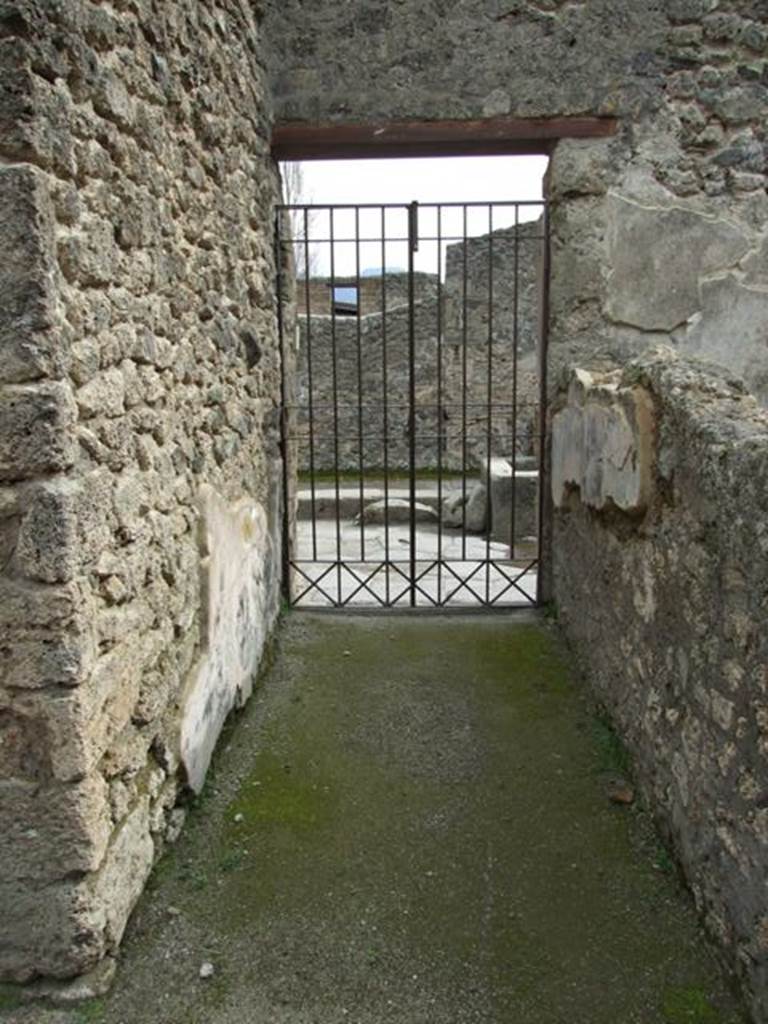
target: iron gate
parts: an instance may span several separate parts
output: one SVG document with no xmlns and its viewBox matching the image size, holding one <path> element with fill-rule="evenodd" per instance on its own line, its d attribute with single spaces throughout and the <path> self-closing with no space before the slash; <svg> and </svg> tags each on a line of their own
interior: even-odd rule
<svg viewBox="0 0 768 1024">
<path fill-rule="evenodd" d="M 459 607 L 539 604 L 546 355 L 546 301 L 548 274 L 548 214 L 544 202 L 280 206 L 276 227 L 280 332 L 283 358 L 283 440 L 287 505 L 296 511 L 295 532 L 292 516 L 286 516 L 285 591 L 291 606 Z"/>
</svg>

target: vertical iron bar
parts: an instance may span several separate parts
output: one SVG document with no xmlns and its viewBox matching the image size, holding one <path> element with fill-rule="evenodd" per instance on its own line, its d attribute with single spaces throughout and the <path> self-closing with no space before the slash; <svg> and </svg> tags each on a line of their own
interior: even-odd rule
<svg viewBox="0 0 768 1024">
<path fill-rule="evenodd" d="M 360 209 L 355 207 L 355 250 L 356 272 L 355 276 L 357 300 L 356 325 L 358 396 L 358 432 L 359 454 L 359 487 L 360 509 L 359 521 L 360 525 L 360 553 L 361 561 L 365 562 L 364 502 L 364 490 L 365 484 L 363 438 L 363 380 L 361 326 L 361 289 L 360 252 Z"/>
<path fill-rule="evenodd" d="M 282 546 L 282 589 L 285 600 L 290 606 L 291 598 L 290 531 L 288 465 L 289 442 L 288 437 L 288 422 L 286 405 L 287 393 L 283 298 L 283 264 L 282 227 L 284 215 L 278 210 L 275 220 L 275 247 L 278 331 L 280 346 L 281 393 L 280 426 L 280 444 L 282 463 L 282 499 L 283 503 Z"/>
<path fill-rule="evenodd" d="M 468 297 L 467 293 L 468 283 L 468 264 L 467 205 L 463 204 L 463 234 L 462 299 L 462 375 L 461 396 L 462 420 L 462 561 L 466 560 L 467 487 L 466 473 L 467 469 L 467 344 L 468 330 L 467 325 Z"/>
<path fill-rule="evenodd" d="M 517 463 L 518 369 L 519 325 L 519 206 L 515 203 L 514 248 L 513 275 L 513 354 L 512 391 L 512 448 L 511 465 L 512 469 L 511 486 L 510 529 L 510 558 L 514 561 L 516 553 L 516 483 Z"/>
<path fill-rule="evenodd" d="M 493 303 L 494 296 L 493 289 L 493 207 L 490 203 L 488 207 L 489 221 L 488 249 L 488 341 L 487 386 L 488 396 L 486 454 L 486 529 L 485 602 L 487 606 L 490 602 L 490 591 L 492 508 L 491 475 L 493 412 Z"/>
<path fill-rule="evenodd" d="M 310 260 L 308 235 L 309 229 L 308 210 L 304 208 L 304 259 L 305 281 L 305 300 L 307 364 L 308 398 L 310 473 L 311 507 L 312 559 L 317 562 L 316 475 L 314 433 L 313 371 L 311 342 L 311 296 L 309 280 L 309 272 Z"/>
<path fill-rule="evenodd" d="M 544 550 L 544 515 L 546 506 L 545 495 L 545 484 L 547 460 L 546 446 L 547 440 L 547 428 L 548 382 L 547 378 L 548 362 L 550 287 L 551 258 L 549 205 L 545 201 L 542 222 L 544 230 L 542 270 L 542 296 L 540 330 L 540 353 L 539 376 L 540 387 L 539 400 L 539 465 L 538 494 L 538 539 L 536 601 L 537 606 L 542 605 L 544 600 L 544 568 L 543 564 Z"/>
<path fill-rule="evenodd" d="M 391 605 L 390 588 L 390 548 L 389 525 L 389 452 L 388 441 L 389 419 L 388 392 L 387 337 L 386 267 L 386 208 L 382 205 L 381 212 L 382 287 L 382 317 L 381 321 L 382 339 L 382 376 L 383 398 L 383 448 L 384 470 L 384 493 L 385 557 L 385 598 L 387 607 Z"/>
<path fill-rule="evenodd" d="M 418 248 L 418 204 L 414 201 L 409 205 L 408 234 L 408 317 L 409 355 L 409 460 L 410 524 L 410 607 L 416 607 L 416 574 L 417 570 L 416 535 L 416 421 L 415 340 L 415 314 L 414 255 Z"/>
<path fill-rule="evenodd" d="M 437 369 L 437 482 L 438 496 L 437 500 L 438 512 L 437 582 L 437 605 L 442 606 L 443 506 L 443 387 L 442 304 L 443 300 L 441 279 L 442 273 L 442 206 L 438 204 L 437 209 Z"/>
<path fill-rule="evenodd" d="M 334 208 L 329 206 L 330 273 L 331 283 L 331 329 L 333 420 L 334 444 L 335 493 L 336 507 L 336 547 L 337 602 L 340 607 L 342 603 L 342 570 L 340 488 L 339 444 L 338 387 L 335 285 L 335 251 L 334 228 Z"/>
</svg>

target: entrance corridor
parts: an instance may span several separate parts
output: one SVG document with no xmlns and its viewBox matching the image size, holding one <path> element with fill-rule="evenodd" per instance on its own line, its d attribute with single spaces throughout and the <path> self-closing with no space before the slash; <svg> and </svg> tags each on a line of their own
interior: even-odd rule
<svg viewBox="0 0 768 1024">
<path fill-rule="evenodd" d="M 692 907 L 638 800 L 619 804 L 631 796 L 624 753 L 611 732 L 592 712 L 555 632 L 532 611 L 513 618 L 485 615 L 443 618 L 288 614 L 275 660 L 246 712 L 229 728 L 206 789 L 176 847 L 162 860 L 129 928 L 113 993 L 103 1000 L 66 1010 L 21 1009 L 0 1012 L 0 1019 L 39 1024 L 386 1024 L 734 1024 L 742 1020 L 699 929 Z M 202 964 L 213 965 L 210 977 L 199 977 Z"/>
</svg>

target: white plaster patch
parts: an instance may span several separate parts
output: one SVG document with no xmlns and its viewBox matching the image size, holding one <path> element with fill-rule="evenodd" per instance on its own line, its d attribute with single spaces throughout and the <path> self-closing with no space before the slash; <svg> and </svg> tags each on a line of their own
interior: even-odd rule
<svg viewBox="0 0 768 1024">
<path fill-rule="evenodd" d="M 227 716 L 234 707 L 242 705 L 250 696 L 265 644 L 278 612 L 278 587 L 279 541 L 270 535 L 266 512 L 258 502 L 245 498 L 230 507 L 211 487 L 201 488 L 200 500 L 202 516 L 202 599 L 204 603 L 203 652 L 193 670 L 182 702 L 180 752 L 190 786 L 197 792 L 201 789 L 217 739 Z"/>
</svg>

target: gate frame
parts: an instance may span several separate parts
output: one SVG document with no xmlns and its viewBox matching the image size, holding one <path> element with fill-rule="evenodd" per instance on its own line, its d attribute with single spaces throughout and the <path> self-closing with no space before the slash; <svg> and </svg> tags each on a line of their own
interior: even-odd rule
<svg viewBox="0 0 768 1024">
<path fill-rule="evenodd" d="M 559 140 L 609 138 L 617 133 L 619 122 L 615 117 L 572 116 L 553 118 L 502 117 L 473 120 L 346 122 L 276 122 L 273 127 L 271 153 L 275 162 L 316 160 L 498 155 L 542 155 L 551 157 Z M 547 571 L 551 552 L 551 505 L 546 492 L 550 458 L 548 443 L 548 360 L 550 317 L 551 249 L 551 208 L 548 194 L 549 171 L 545 174 L 543 203 L 544 241 L 541 269 L 539 391 L 539 467 L 537 581 L 535 607 L 543 607 L 550 599 Z M 289 509 L 286 388 L 282 262 L 277 256 L 277 311 L 281 343 L 281 451 L 283 462 L 283 588 L 290 588 Z M 461 612 L 502 610 L 519 613 L 520 605 L 493 609 L 481 606 L 452 609 Z M 280 210 L 274 221 L 274 245 L 278 249 Z M 420 612 L 452 612 L 451 608 L 416 608 Z M 411 537 L 411 558 L 415 558 L 415 548 Z M 349 608 L 360 614 L 371 609 Z M 395 607 L 374 611 L 403 611 Z M 413 260 L 412 250 L 409 256 L 409 271 Z M 412 290 L 414 276 L 409 273 Z M 290 601 L 290 589 L 285 592 Z"/>
</svg>

